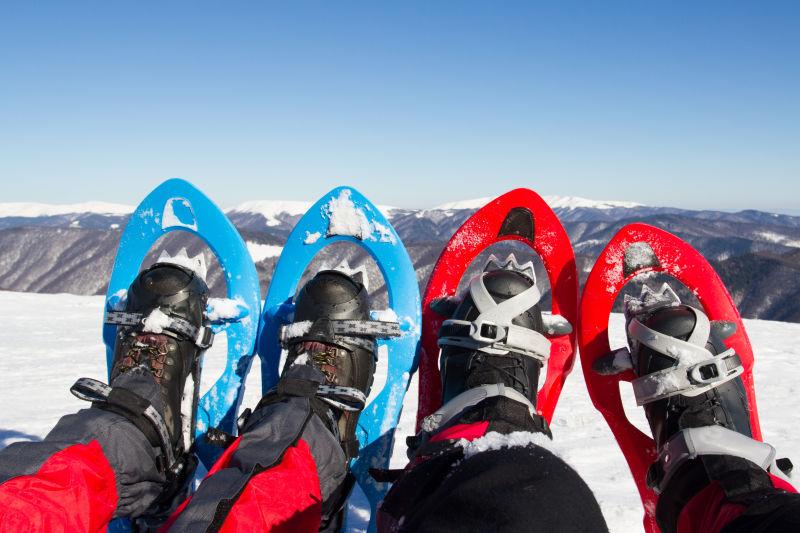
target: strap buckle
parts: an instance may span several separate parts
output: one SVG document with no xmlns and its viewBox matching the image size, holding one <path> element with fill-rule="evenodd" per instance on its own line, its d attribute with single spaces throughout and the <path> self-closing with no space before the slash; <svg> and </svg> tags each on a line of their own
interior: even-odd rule
<svg viewBox="0 0 800 533">
<path fill-rule="evenodd" d="M 479 316 L 474 322 L 470 323 L 470 337 L 476 341 L 489 344 L 492 344 L 504 341 L 507 337 L 507 331 L 505 327 L 499 325 L 495 322 L 490 320 L 482 320 Z"/>
<path fill-rule="evenodd" d="M 212 329 L 205 326 L 199 328 L 197 336 L 195 339 L 195 344 L 201 349 L 206 350 L 212 346 L 215 335 Z"/>
<path fill-rule="evenodd" d="M 738 375 L 741 364 L 731 348 L 719 356 L 711 360 L 703 361 L 687 368 L 690 381 L 699 385 L 708 385 L 732 376 Z"/>
</svg>

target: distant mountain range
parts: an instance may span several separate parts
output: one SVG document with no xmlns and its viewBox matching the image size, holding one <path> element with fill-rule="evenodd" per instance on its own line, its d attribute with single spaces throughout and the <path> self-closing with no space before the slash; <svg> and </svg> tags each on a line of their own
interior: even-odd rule
<svg viewBox="0 0 800 533">
<path fill-rule="evenodd" d="M 688 241 L 705 255 L 719 272 L 745 317 L 800 322 L 800 217 L 750 210 L 733 213 L 647 206 L 628 202 L 598 201 L 572 197 L 545 197 L 566 228 L 572 241 L 582 283 L 600 251 L 618 229 L 630 222 L 639 221 L 663 228 Z M 71 205 L 20 203 L 0 203 L 0 290 L 53 293 L 98 294 L 105 291 L 121 232 L 134 207 L 125 205 L 91 202 Z M 445 204 L 429 209 L 408 209 L 385 206 L 381 207 L 407 246 L 422 288 L 441 249 L 464 220 L 490 199 L 479 199 Z M 293 226 L 312 203 L 291 201 L 250 201 L 226 211 L 247 242 L 265 289 L 282 246 Z M 374 290 L 381 297 L 382 282 L 377 270 L 358 248 L 342 244 L 329 247 L 318 257 L 319 265 L 334 266 L 345 260 L 352 263 L 366 262 Z M 173 234 L 157 246 L 174 252 L 185 245 L 192 254 L 204 249 L 203 244 L 189 234 Z M 211 267 L 209 281 L 216 292 L 224 291 L 219 269 Z M 512 245 L 504 245 L 494 252 L 504 253 L 512 249 L 519 254 L 524 252 Z M 147 261 L 155 260 L 155 251 Z"/>
</svg>

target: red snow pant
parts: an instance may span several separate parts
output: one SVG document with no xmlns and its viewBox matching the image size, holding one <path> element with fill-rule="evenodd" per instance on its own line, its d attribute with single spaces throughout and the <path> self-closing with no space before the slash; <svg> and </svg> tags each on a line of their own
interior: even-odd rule
<svg viewBox="0 0 800 533">
<path fill-rule="evenodd" d="M 114 514 L 118 501 L 114 473 L 96 440 L 86 445 L 74 445 L 52 455 L 35 474 L 13 478 L 0 486 L 0 531 L 4 533 L 34 531 L 62 532 L 104 531 Z M 284 532 L 317 531 L 320 525 L 321 505 L 320 484 L 314 460 L 307 443 L 301 439 L 296 445 L 288 448 L 279 464 L 252 477 L 231 507 L 219 531 L 269 531 Z M 215 465 L 209 476 L 227 467 L 238 444 L 238 439 Z"/>
<path fill-rule="evenodd" d="M 169 531 L 317 531 L 322 527 L 338 527 L 341 514 L 337 512 L 350 488 L 346 457 L 339 441 L 312 409 L 313 396 L 287 394 L 268 395 L 248 418 L 240 437 L 227 448 L 193 495 L 169 520 Z M 144 516 L 164 488 L 166 479 L 157 467 L 157 451 L 140 430 L 125 416 L 95 407 L 62 418 L 42 442 L 16 443 L 0 451 L 0 532 L 41 531 L 104 531 L 111 518 Z M 132 371 L 122 375 L 123 383 L 156 406 L 158 390 L 152 376 Z M 285 372 L 285 378 L 305 383 L 323 383 L 324 375 L 311 367 L 298 365 Z"/>
</svg>

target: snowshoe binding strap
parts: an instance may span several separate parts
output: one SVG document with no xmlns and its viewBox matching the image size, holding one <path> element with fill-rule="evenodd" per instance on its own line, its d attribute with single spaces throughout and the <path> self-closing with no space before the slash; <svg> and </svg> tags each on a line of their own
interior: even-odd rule
<svg viewBox="0 0 800 533">
<path fill-rule="evenodd" d="M 695 315 L 694 328 L 686 341 L 655 331 L 642 322 L 654 312 L 664 308 L 682 305 L 676 293 L 665 283 L 658 292 L 644 284 L 640 298 L 625 297 L 625 314 L 627 321 L 627 332 L 629 339 L 649 348 L 675 361 L 674 366 L 639 377 L 631 381 L 636 401 L 639 406 L 677 395 L 695 397 L 736 378 L 745 372 L 742 361 L 732 348 L 715 355 L 706 348 L 714 328 L 725 330 L 726 324 L 712 323 L 701 309 L 683 305 Z M 617 374 L 634 368 L 630 348 L 620 348 L 594 361 L 593 370 L 602 375 Z"/>
<path fill-rule="evenodd" d="M 309 397 L 315 396 L 330 405 L 344 411 L 357 412 L 362 411 L 366 404 L 366 395 L 357 388 L 322 384 L 304 379 L 284 378 L 277 384 L 277 391 L 278 395 Z"/>
<path fill-rule="evenodd" d="M 421 427 L 422 431 L 431 434 L 443 427 L 446 423 L 469 407 L 476 405 L 486 399 L 500 396 L 508 398 L 526 406 L 532 418 L 536 418 L 536 410 L 528 397 L 511 387 L 500 383 L 483 385 L 469 389 L 453 398 L 438 410 L 424 418 Z"/>
<path fill-rule="evenodd" d="M 204 326 L 198 327 L 184 319 L 161 312 L 161 316 L 155 319 L 161 329 L 191 340 L 199 348 L 204 350 L 212 346 L 214 335 L 212 329 Z M 147 322 L 156 310 L 146 314 L 121 311 L 107 311 L 105 317 L 105 324 L 128 327 L 137 327 L 145 330 L 148 326 Z"/>
<path fill-rule="evenodd" d="M 549 358 L 551 344 L 549 340 L 539 332 L 512 323 L 513 319 L 536 305 L 542 297 L 535 283 L 529 288 L 503 302 L 497 303 L 486 288 L 482 276 L 477 276 L 471 283 L 468 290 L 480 315 L 472 321 L 451 319 L 445 320 L 439 333 L 438 346 L 457 346 L 480 351 L 488 354 L 501 355 L 511 352 L 524 354 L 543 362 Z"/>
<path fill-rule="evenodd" d="M 313 340 L 329 343 L 342 344 L 346 347 L 353 346 L 361 347 L 374 353 L 376 348 L 375 339 L 399 337 L 402 333 L 398 322 L 367 320 L 333 320 L 321 317 L 313 322 L 309 321 L 294 322 L 281 327 L 279 335 L 282 347 L 287 348 L 292 344 L 302 341 Z"/>
<path fill-rule="evenodd" d="M 139 429 L 148 439 L 152 446 L 161 450 L 160 463 L 159 467 L 165 472 L 178 475 L 183 468 L 183 462 L 176 459 L 166 424 L 161 414 L 146 400 L 133 392 L 123 388 L 115 388 L 92 378 L 79 378 L 71 388 L 70 392 L 79 399 L 91 402 L 98 407 L 111 411 L 125 417 Z"/>
<path fill-rule="evenodd" d="M 709 319 L 703 312 L 693 307 L 688 307 L 695 313 L 696 325 L 688 340 L 684 341 L 655 331 L 645 325 L 637 318 L 632 318 L 628 326 L 628 333 L 631 338 L 661 354 L 674 359 L 678 365 L 671 368 L 651 373 L 633 380 L 632 385 L 638 406 L 644 405 L 648 403 L 679 394 L 689 397 L 697 396 L 711 389 L 738 377 L 745 371 L 740 359 L 732 348 L 715 355 L 705 347 L 709 339 L 711 328 Z"/>
<path fill-rule="evenodd" d="M 721 426 L 714 425 L 684 429 L 677 433 L 665 443 L 659 453 L 658 459 L 650 469 L 647 476 L 648 485 L 658 493 L 662 492 L 674 474 L 687 461 L 703 456 L 717 455 L 743 458 L 765 470 L 780 476 L 779 469 L 775 463 L 776 451 L 774 447 L 766 443 L 758 441 L 737 432 Z"/>
</svg>

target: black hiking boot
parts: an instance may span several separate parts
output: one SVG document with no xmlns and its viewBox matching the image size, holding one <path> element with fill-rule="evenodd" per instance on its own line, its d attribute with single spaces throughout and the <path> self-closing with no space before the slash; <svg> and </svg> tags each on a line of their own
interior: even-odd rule
<svg viewBox="0 0 800 533">
<path fill-rule="evenodd" d="M 200 358 L 213 339 L 211 331 L 205 324 L 205 311 L 209 292 L 206 283 L 190 268 L 162 261 L 139 273 L 127 292 L 124 310 L 108 310 L 104 322 L 118 326 L 109 385 L 90 378 L 80 378 L 70 390 L 78 398 L 93 402 L 93 406 L 125 417 L 140 430 L 153 448 L 161 451 L 156 457 L 156 467 L 165 479 L 161 494 L 150 507 L 147 517 L 157 523 L 168 515 L 176 501 L 183 498 L 197 462 L 191 451 L 194 437 L 195 418 L 200 380 Z M 191 391 L 187 381 L 191 377 Z"/>
<path fill-rule="evenodd" d="M 699 388 L 652 401 L 644 404 L 645 413 L 658 449 L 679 431 L 688 428 L 718 425 L 750 437 L 752 436 L 747 397 L 741 377 L 736 377 L 698 393 Z M 636 320 L 651 330 L 673 339 L 688 342 L 698 326 L 703 327 L 703 322 L 709 322 L 702 312 L 687 305 L 665 302 L 665 304 L 636 314 L 629 314 L 627 323 Z M 679 366 L 678 360 L 666 350 L 661 352 L 641 342 L 628 331 L 628 337 L 634 373 L 638 378 Z M 699 340 L 697 346 L 707 350 L 706 360 L 718 356 L 727 350 L 719 333 L 712 326 L 705 339 Z M 710 376 L 717 371 L 715 366 L 698 370 Z M 735 364 L 740 360 L 734 355 L 730 361 Z"/>
<path fill-rule="evenodd" d="M 210 343 L 210 334 L 204 339 L 198 337 L 204 330 L 204 315 L 209 293 L 206 283 L 193 270 L 171 263 L 158 263 L 139 274 L 128 291 L 125 313 L 142 317 L 136 325 L 119 327 L 118 331 L 110 382 L 112 387 L 126 374 L 136 369 L 146 371 L 152 374 L 160 388 L 163 405 L 163 418 L 170 436 L 171 443 L 177 452 L 189 444 L 181 442 L 184 424 L 192 434 L 194 426 L 197 398 L 195 393 L 192 405 L 192 421 L 182 422 L 181 406 L 187 379 L 192 376 L 195 391 L 199 388 L 200 376 L 200 356 Z"/>
<path fill-rule="evenodd" d="M 632 383 L 638 404 L 643 406 L 657 447 L 658 457 L 647 472 L 647 484 L 659 494 L 656 516 L 662 531 L 674 531 L 682 509 L 700 490 L 717 480 L 728 498 L 745 497 L 772 486 L 767 473 L 774 464 L 775 449 L 765 443 L 752 439 L 748 400 L 742 378 L 743 366 L 735 352 L 724 345 L 724 339 L 733 332 L 731 323 L 710 321 L 702 310 L 683 304 L 668 285 L 664 284 L 660 291 L 643 288 L 642 298 L 626 300 L 626 329 L 635 379 Z"/>
<path fill-rule="evenodd" d="M 377 349 L 375 339 L 399 335 L 399 324 L 374 321 L 370 318 L 367 290 L 361 281 L 339 271 L 329 270 L 317 273 L 300 291 L 295 300 L 294 322 L 282 329 L 282 343 L 289 349 L 282 376 L 286 376 L 288 370 L 294 365 L 308 365 L 318 370 L 324 377 L 325 389 L 316 394 L 334 418 L 330 428 L 339 439 L 348 459 L 358 456 L 359 445 L 355 432 L 360 413 L 370 392 L 376 367 Z M 331 418 L 318 413 L 323 421 Z"/>
<path fill-rule="evenodd" d="M 500 319 L 470 327 L 487 309 L 478 307 L 471 293 L 475 284 L 475 290 L 485 290 L 496 304 L 501 304 L 536 286 L 533 279 L 518 271 L 500 269 L 485 272 L 471 282 L 470 291 L 455 309 L 451 318 L 444 323 L 439 333 L 441 350 L 440 361 L 443 389 L 443 404 L 469 389 L 483 385 L 500 384 L 510 387 L 523 394 L 535 408 L 539 375 L 544 362 L 549 354 L 549 345 L 547 341 L 547 353 L 531 354 L 536 351 L 534 347 L 509 346 L 503 343 L 508 334 L 505 330 L 509 324 L 541 334 L 544 330 L 541 311 L 538 303 L 538 292 L 529 291 L 527 300 L 530 305 L 522 304 L 527 308 L 512 316 L 504 316 Z M 479 338 L 470 334 L 470 328 L 480 327 Z"/>
<path fill-rule="evenodd" d="M 431 447 L 425 444 L 431 436 L 454 425 L 485 421 L 489 422 L 487 431 L 506 433 L 517 431 L 530 431 L 551 434 L 546 420 L 536 412 L 539 373 L 550 354 L 550 341 L 543 336 L 544 327 L 532 262 L 520 266 L 512 254 L 504 263 L 492 256 L 484 272 L 470 281 L 468 293 L 461 302 L 442 300 L 433 303 L 434 310 L 450 318 L 444 321 L 439 332 L 440 362 L 443 390 L 443 406 L 423 420 L 421 433 L 409 440 L 409 457 L 430 453 Z"/>
</svg>

